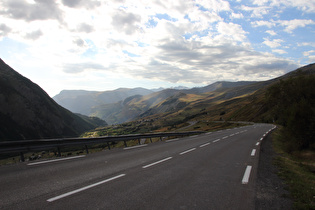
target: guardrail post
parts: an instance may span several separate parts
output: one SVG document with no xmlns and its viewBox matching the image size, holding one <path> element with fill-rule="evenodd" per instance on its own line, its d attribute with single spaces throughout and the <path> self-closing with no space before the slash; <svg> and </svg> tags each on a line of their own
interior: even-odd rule
<svg viewBox="0 0 315 210">
<path fill-rule="evenodd" d="M 61 157 L 61 152 L 60 147 L 57 147 L 58 157 Z"/>
<path fill-rule="evenodd" d="M 110 150 L 111 149 L 110 146 L 109 142 L 107 142 L 108 149 Z"/>
<path fill-rule="evenodd" d="M 124 146 L 127 147 L 127 144 L 125 139 L 124 142 Z"/>
<path fill-rule="evenodd" d="M 88 147 L 89 146 L 85 145 L 86 153 L 89 154 Z"/>
<path fill-rule="evenodd" d="M 150 141 L 152 144 L 152 138 L 150 136 Z"/>
<path fill-rule="evenodd" d="M 138 139 L 138 143 L 140 146 L 141 142 L 140 144 L 140 139 Z"/>
<path fill-rule="evenodd" d="M 21 162 L 25 162 L 25 160 L 23 152 L 20 152 L 20 158 Z"/>
</svg>

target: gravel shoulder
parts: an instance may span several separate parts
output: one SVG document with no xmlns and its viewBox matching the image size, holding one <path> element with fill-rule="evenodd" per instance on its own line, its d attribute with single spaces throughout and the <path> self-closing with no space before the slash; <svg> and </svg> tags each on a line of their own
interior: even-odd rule
<svg viewBox="0 0 315 210">
<path fill-rule="evenodd" d="M 279 178 L 277 174 L 278 171 L 277 166 L 273 165 L 273 160 L 277 155 L 273 149 L 272 144 L 272 137 L 270 133 L 261 143 L 260 152 L 259 162 L 257 176 L 256 190 L 256 194 L 255 209 L 293 209 L 293 203 L 290 197 L 289 193 L 286 189 L 284 182 Z"/>
</svg>

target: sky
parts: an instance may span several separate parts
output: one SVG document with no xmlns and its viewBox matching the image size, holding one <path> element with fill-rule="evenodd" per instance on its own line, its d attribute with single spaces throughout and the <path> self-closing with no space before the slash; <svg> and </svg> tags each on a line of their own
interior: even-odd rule
<svg viewBox="0 0 315 210">
<path fill-rule="evenodd" d="M 112 90 L 122 87 L 133 88 L 138 87 L 151 88 L 184 86 L 189 87 L 200 87 L 219 81 L 257 81 L 266 80 L 280 76 L 299 67 L 315 62 L 315 0 L 236 0 L 232 1 L 210 0 L 109 0 L 103 1 L 89 0 L 0 0 L 0 58 L 14 69 L 40 86 L 52 97 L 62 90 L 95 90 L 99 91 Z"/>
</svg>

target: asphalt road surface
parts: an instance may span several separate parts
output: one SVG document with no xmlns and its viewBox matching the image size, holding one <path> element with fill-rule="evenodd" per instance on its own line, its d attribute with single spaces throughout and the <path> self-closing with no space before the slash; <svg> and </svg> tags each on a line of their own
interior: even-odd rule
<svg viewBox="0 0 315 210">
<path fill-rule="evenodd" d="M 0 167 L 0 209 L 136 209 L 255 209 L 255 187 L 260 144 L 264 137 L 273 129 L 274 125 L 262 124 L 248 126 L 209 133 L 133 147 L 110 150 L 88 155 L 47 161 L 27 162 L 14 165 Z"/>
</svg>

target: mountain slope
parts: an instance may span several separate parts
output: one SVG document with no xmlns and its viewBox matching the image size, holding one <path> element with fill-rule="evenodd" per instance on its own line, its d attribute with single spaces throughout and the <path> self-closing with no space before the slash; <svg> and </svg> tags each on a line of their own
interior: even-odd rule
<svg viewBox="0 0 315 210">
<path fill-rule="evenodd" d="M 146 95 L 152 93 L 153 91 L 147 89 L 141 88 L 121 88 L 111 91 L 95 91 L 73 90 L 65 90 L 61 91 L 58 95 L 54 96 L 53 98 L 57 103 L 75 113 L 78 113 L 86 115 L 91 115 L 91 109 L 94 107 L 106 104 L 116 103 L 125 99 L 128 97 L 135 95 Z"/>
<path fill-rule="evenodd" d="M 95 128 L 99 123 L 104 124 L 104 121 L 100 122 L 94 121 L 90 119 L 84 119 L 74 114 L 60 106 L 53 100 L 36 84 L 18 73 L 0 59 L 0 140 L 9 140 L 32 139 L 45 138 L 64 137 L 77 136 L 86 131 Z"/>
<path fill-rule="evenodd" d="M 222 120 L 242 121 L 265 122 L 273 122 L 273 118 L 271 110 L 266 101 L 266 92 L 269 87 L 278 83 L 281 81 L 290 79 L 291 77 L 295 78 L 301 75 L 308 75 L 315 74 L 315 65 L 308 65 L 277 78 L 266 81 L 252 83 L 247 85 L 230 88 L 220 88 L 211 92 L 200 94 L 177 94 L 168 98 L 164 101 L 141 114 L 142 120 L 153 122 L 153 126 L 173 125 L 173 126 L 190 121 L 202 121 L 204 122 Z"/>
<path fill-rule="evenodd" d="M 189 95 L 188 97 L 196 98 L 200 98 L 200 96 L 192 96 L 195 95 L 199 95 L 211 91 L 224 88 L 238 87 L 244 85 L 250 84 L 254 84 L 256 82 L 230 82 L 220 81 L 204 87 L 188 89 L 166 89 L 143 96 L 132 96 L 122 101 L 112 104 L 105 104 L 93 107 L 91 110 L 91 115 L 96 116 L 104 120 L 110 124 L 117 124 L 137 119 L 137 118 L 160 113 L 171 111 L 175 107 L 176 109 L 181 108 L 186 104 L 186 102 L 176 101 L 175 97 L 176 98 L 180 97 L 182 94 Z M 175 101 L 175 104 L 171 103 Z"/>
</svg>

